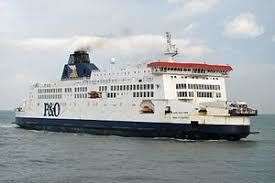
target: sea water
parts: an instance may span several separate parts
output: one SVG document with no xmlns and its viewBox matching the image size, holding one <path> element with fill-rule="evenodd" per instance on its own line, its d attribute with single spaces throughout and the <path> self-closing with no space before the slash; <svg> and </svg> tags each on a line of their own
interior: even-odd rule
<svg viewBox="0 0 275 183">
<path fill-rule="evenodd" d="M 160 138 L 140 138 L 109 136 L 100 136 L 85 134 L 61 133 L 27 130 L 18 128 L 14 123 L 14 113 L 10 111 L 0 111 L 0 182 L 71 182 L 75 183 L 82 182 L 84 183 L 89 182 L 101 183 L 112 182 L 124 183 L 135 182 L 163 183 L 198 182 L 226 182 L 230 183 L 235 182 L 262 182 L 267 183 L 275 182 L 275 115 L 260 115 L 253 120 L 252 130 L 261 132 L 256 135 L 251 135 L 247 138 L 239 141 L 234 142 L 222 140 L 214 141 L 195 141 Z"/>
</svg>

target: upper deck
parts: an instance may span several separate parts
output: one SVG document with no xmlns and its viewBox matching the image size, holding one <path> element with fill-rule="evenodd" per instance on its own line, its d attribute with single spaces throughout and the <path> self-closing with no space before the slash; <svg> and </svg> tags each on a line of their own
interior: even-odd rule
<svg viewBox="0 0 275 183">
<path fill-rule="evenodd" d="M 168 61 L 156 61 L 148 64 L 148 67 L 152 68 L 152 72 L 156 74 L 173 73 L 175 73 L 187 75 L 194 75 L 209 76 L 224 77 L 228 76 L 229 72 L 233 70 L 231 66 L 230 65 L 210 64 L 205 63 L 189 62 L 178 62 L 172 61 L 174 62 Z"/>
</svg>

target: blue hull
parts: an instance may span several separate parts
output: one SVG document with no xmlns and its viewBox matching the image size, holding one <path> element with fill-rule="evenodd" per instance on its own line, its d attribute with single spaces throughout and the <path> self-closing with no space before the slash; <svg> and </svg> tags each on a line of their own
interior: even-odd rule
<svg viewBox="0 0 275 183">
<path fill-rule="evenodd" d="M 250 126 L 228 125 L 212 125 L 190 124 L 182 124 L 160 123 L 136 122 L 114 121 L 92 120 L 59 119 L 32 118 L 28 118 L 16 117 L 16 123 L 19 127 L 27 129 L 42 130 L 61 132 L 86 133 L 101 135 L 117 135 L 121 136 L 144 137 L 163 137 L 185 139 L 199 140 L 200 139 L 206 140 L 213 139 L 217 139 L 238 140 L 242 138 L 246 138 L 250 132 Z"/>
</svg>

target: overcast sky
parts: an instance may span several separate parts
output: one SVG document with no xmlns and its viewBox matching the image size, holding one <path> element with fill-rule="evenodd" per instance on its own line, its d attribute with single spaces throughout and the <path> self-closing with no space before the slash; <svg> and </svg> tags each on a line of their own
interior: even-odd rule
<svg viewBox="0 0 275 183">
<path fill-rule="evenodd" d="M 27 93 L 28 87 L 31 83 L 36 81 L 55 80 L 60 79 L 63 66 L 67 61 L 69 53 L 78 48 L 87 46 L 92 49 L 91 58 L 100 68 L 107 68 L 111 58 L 115 58 L 118 64 L 128 64 L 163 58 L 163 33 L 170 30 L 180 51 L 181 55 L 177 58 L 179 61 L 190 60 L 213 63 L 231 64 L 234 69 L 228 84 L 228 93 L 230 98 L 245 101 L 259 109 L 260 113 L 275 113 L 275 0 L 262 1 L 258 0 L 149 0 L 45 0 L 0 0 L 0 52 L 1 56 L 0 65 L 0 109 L 14 109 Z"/>
</svg>

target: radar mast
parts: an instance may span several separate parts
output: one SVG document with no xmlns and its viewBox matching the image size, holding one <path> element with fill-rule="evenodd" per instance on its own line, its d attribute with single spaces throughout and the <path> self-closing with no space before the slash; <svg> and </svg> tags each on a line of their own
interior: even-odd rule
<svg viewBox="0 0 275 183">
<path fill-rule="evenodd" d="M 176 48 L 176 44 L 173 44 L 171 38 L 171 33 L 169 32 L 167 32 L 165 33 L 166 37 L 166 49 L 164 53 L 164 55 L 168 55 L 170 57 L 170 61 L 173 62 L 174 62 L 174 58 L 178 53 L 178 49 Z"/>
</svg>

